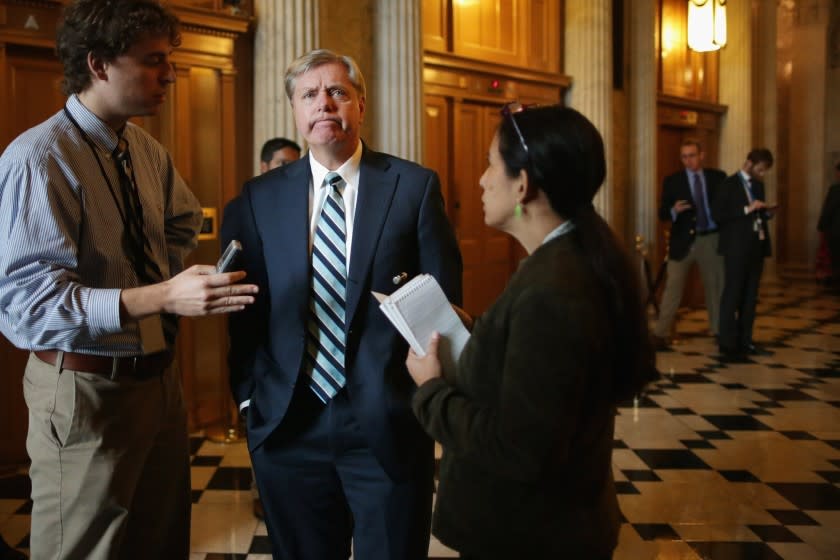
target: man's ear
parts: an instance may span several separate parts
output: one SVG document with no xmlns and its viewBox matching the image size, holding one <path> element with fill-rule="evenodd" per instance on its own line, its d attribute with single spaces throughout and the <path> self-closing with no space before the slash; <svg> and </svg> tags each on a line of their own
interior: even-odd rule
<svg viewBox="0 0 840 560">
<path fill-rule="evenodd" d="M 91 73 L 93 78 L 104 81 L 108 80 L 107 71 L 108 64 L 102 59 L 96 56 L 90 51 L 87 56 L 87 62 L 88 68 Z"/>
</svg>

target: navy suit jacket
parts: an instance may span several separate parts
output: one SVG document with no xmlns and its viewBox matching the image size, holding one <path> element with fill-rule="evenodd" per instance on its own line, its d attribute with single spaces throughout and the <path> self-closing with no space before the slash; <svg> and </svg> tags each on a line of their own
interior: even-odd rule
<svg viewBox="0 0 840 560">
<path fill-rule="evenodd" d="M 738 172 L 726 178 L 720 186 L 712 207 L 713 216 L 720 228 L 718 251 L 719 255 L 740 257 L 750 252 L 754 249 L 758 249 L 763 257 L 771 256 L 771 246 L 768 222 L 770 215 L 764 210 L 757 211 L 762 218 L 762 226 L 765 238 L 761 240 L 758 233 L 755 229 L 756 212 L 745 214 L 743 209 L 750 204 L 740 172 Z M 765 191 L 763 183 L 759 181 L 753 181 L 752 192 L 755 199 L 765 201 Z"/>
<path fill-rule="evenodd" d="M 671 235 L 669 239 L 669 259 L 677 261 L 685 258 L 695 239 L 696 225 L 696 213 L 694 200 L 686 171 L 684 170 L 668 176 L 663 182 L 662 194 L 659 212 L 659 220 L 672 222 Z M 710 212 L 719 185 L 726 177 L 725 173 L 718 169 L 710 169 L 704 168 L 703 170 Z M 672 221 L 671 211 L 674 205 L 679 200 L 683 200 L 692 204 L 692 208 L 684 211 L 677 215 L 676 221 Z"/>
<path fill-rule="evenodd" d="M 347 339 L 346 356 L 347 390 L 355 415 L 374 453 L 390 476 L 400 479 L 408 475 L 418 458 L 431 452 L 432 441 L 425 435 L 409 407 L 416 386 L 405 368 L 407 345 L 382 312 L 371 292 L 392 293 L 397 287 L 392 278 L 405 272 L 408 279 L 422 272 L 434 275 L 452 303 L 461 303 L 462 261 L 454 233 L 446 215 L 437 173 L 405 160 L 363 148 L 347 287 L 346 319 Z M 247 416 L 249 448 L 255 449 L 274 431 L 286 415 L 296 383 L 308 383 L 308 377 L 300 374 L 304 358 L 310 294 L 309 207 L 311 171 L 308 157 L 254 178 L 245 184 L 241 194 L 226 206 L 222 227 L 222 246 L 236 238 L 244 245 L 239 267 L 247 272 L 246 281 L 258 284 L 260 290 L 255 303 L 242 312 L 229 315 L 230 348 L 229 353 L 230 384 L 237 404 L 251 399 Z"/>
</svg>

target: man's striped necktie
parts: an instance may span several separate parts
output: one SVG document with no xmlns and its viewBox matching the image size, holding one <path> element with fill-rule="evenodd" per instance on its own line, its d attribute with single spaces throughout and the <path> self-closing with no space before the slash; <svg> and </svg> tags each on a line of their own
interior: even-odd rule
<svg viewBox="0 0 840 560">
<path fill-rule="evenodd" d="M 310 301 L 310 316 L 308 324 L 306 370 L 311 379 L 310 386 L 321 401 L 326 402 L 334 397 L 346 383 L 345 370 L 345 312 L 347 269 L 346 262 L 346 229 L 345 208 L 341 190 L 345 182 L 336 172 L 329 172 L 323 181 L 329 190 L 318 221 L 312 249 L 312 291 Z"/>
</svg>

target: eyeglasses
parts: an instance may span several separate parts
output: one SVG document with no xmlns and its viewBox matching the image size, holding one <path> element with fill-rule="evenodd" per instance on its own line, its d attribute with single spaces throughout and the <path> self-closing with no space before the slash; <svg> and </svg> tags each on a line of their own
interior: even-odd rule
<svg viewBox="0 0 840 560">
<path fill-rule="evenodd" d="M 528 154 L 529 150 L 523 135 L 514 116 L 516 114 L 524 111 L 531 106 L 523 104 L 517 101 L 515 101 L 504 104 L 500 111 L 503 116 L 510 118 L 524 151 Z"/>
</svg>

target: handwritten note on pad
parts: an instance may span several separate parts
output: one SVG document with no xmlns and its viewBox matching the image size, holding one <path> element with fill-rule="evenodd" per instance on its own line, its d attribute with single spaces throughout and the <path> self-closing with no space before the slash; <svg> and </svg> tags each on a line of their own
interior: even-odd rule
<svg viewBox="0 0 840 560">
<path fill-rule="evenodd" d="M 408 343 L 414 352 L 421 356 L 425 355 L 432 332 L 438 332 L 441 336 L 439 351 L 439 356 L 444 373 L 449 377 L 454 375 L 459 357 L 470 335 L 448 301 L 441 287 L 433 276 L 426 274 L 417 276 L 389 296 L 376 292 L 372 292 L 380 303 L 380 308 Z"/>
</svg>

